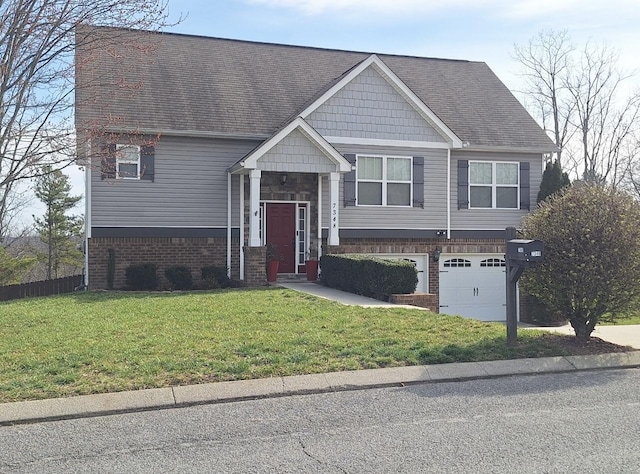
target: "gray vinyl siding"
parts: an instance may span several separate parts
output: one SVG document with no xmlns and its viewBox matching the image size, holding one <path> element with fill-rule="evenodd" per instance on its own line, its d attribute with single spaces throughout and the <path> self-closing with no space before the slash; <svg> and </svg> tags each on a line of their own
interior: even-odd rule
<svg viewBox="0 0 640 474">
<path fill-rule="evenodd" d="M 390 156 L 424 156 L 424 209 L 420 207 L 343 206 L 343 184 L 340 185 L 339 216 L 341 228 L 368 229 L 428 229 L 445 230 L 447 221 L 446 216 L 446 207 L 447 150 L 441 149 L 399 148 L 363 147 L 348 145 L 336 146 L 341 153 L 370 154 Z M 325 176 L 323 180 L 323 227 L 326 228 L 329 221 L 329 187 L 328 180 Z"/>
<path fill-rule="evenodd" d="M 123 227 L 227 227 L 227 169 L 256 146 L 259 142 L 234 140 L 170 137 L 162 136 L 155 148 L 155 182 L 139 180 L 101 180 L 99 169 L 92 172 L 92 197 L 91 204 L 92 226 Z M 238 177 L 233 177 L 233 222 L 238 226 Z"/>
<path fill-rule="evenodd" d="M 519 227 L 521 218 L 527 214 L 528 210 L 512 209 L 458 209 L 458 197 L 457 176 L 458 160 L 528 162 L 530 163 L 530 194 L 531 210 L 535 207 L 536 200 L 542 177 L 543 160 L 541 154 L 521 153 L 506 153 L 462 151 L 452 151 L 451 178 L 451 230 L 502 230 L 509 226 Z"/>
<path fill-rule="evenodd" d="M 413 141 L 445 142 L 444 138 L 415 110 L 399 92 L 395 89 L 372 67 L 369 67 L 334 95 L 308 117 L 307 121 L 324 136 L 332 136 Z"/>
<path fill-rule="evenodd" d="M 298 130 L 293 131 L 258 160 L 258 168 L 264 171 L 282 172 L 280 171 L 295 172 L 320 173 L 328 173 L 335 170 L 335 163 L 320 151 L 303 133 Z"/>
</svg>

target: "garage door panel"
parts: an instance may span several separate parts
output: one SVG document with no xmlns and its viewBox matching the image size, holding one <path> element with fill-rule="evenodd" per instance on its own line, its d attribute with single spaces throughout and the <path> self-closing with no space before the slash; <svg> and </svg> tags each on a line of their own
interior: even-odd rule
<svg viewBox="0 0 640 474">
<path fill-rule="evenodd" d="M 505 274 L 504 259 L 502 255 L 489 254 L 481 255 L 453 255 L 441 256 L 440 269 L 440 312 L 447 314 L 456 314 L 477 319 L 490 321 L 505 320 L 506 297 L 505 288 Z"/>
</svg>

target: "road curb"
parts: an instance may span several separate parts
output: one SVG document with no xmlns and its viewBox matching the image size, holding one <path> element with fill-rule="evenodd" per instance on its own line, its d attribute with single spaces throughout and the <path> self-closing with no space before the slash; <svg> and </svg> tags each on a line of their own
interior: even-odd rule
<svg viewBox="0 0 640 474">
<path fill-rule="evenodd" d="M 203 404 L 224 403 L 263 398 L 272 398 L 305 394 L 320 393 L 431 383 L 485 379 L 521 375 L 531 375 L 613 369 L 640 368 L 640 351 L 597 355 L 554 357 L 412 366 L 291 376 L 151 389 L 132 391 L 0 404 L 0 425 L 8 425 L 101 416 L 139 411 L 173 408 Z"/>
</svg>

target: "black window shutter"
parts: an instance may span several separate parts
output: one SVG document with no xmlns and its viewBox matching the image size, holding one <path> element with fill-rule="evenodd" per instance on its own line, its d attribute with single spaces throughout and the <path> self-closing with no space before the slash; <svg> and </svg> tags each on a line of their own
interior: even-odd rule
<svg viewBox="0 0 640 474">
<path fill-rule="evenodd" d="M 521 162 L 520 165 L 520 209 L 530 210 L 530 162 Z"/>
<path fill-rule="evenodd" d="M 155 150 L 154 146 L 141 146 L 141 161 L 140 180 L 147 180 L 154 181 L 154 172 Z"/>
<path fill-rule="evenodd" d="M 424 157 L 413 157 L 413 207 L 419 207 L 424 208 Z"/>
<path fill-rule="evenodd" d="M 344 175 L 344 191 L 343 195 L 344 201 L 344 207 L 351 206 L 355 206 L 356 202 L 356 172 L 354 168 L 353 170 Z M 352 168 L 356 165 L 356 154 L 345 154 L 344 156 L 347 161 L 352 165 Z"/>
<path fill-rule="evenodd" d="M 101 151 L 100 155 L 101 163 L 101 179 L 114 179 L 116 176 L 116 144 L 109 144 L 101 146 Z"/>
<path fill-rule="evenodd" d="M 468 160 L 458 160 L 458 209 L 469 209 L 469 193 L 468 189 L 469 181 L 468 177 L 469 173 L 469 165 Z"/>
</svg>

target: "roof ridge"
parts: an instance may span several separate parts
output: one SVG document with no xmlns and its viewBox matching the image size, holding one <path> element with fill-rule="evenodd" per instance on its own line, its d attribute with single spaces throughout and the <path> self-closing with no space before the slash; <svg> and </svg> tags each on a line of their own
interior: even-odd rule
<svg viewBox="0 0 640 474">
<path fill-rule="evenodd" d="M 415 59 L 438 61 L 442 61 L 468 63 L 485 63 L 482 61 L 478 61 L 463 59 L 446 58 L 390 53 L 376 52 L 325 47 L 290 44 L 265 41 L 252 40 L 233 38 L 227 38 L 195 34 L 166 31 L 158 31 L 108 26 L 90 25 L 82 25 L 85 27 L 100 29 L 105 29 L 127 31 L 134 33 L 143 33 L 191 38 L 249 44 L 309 50 L 370 55 L 374 54 L 380 57 L 391 57 Z"/>
</svg>

